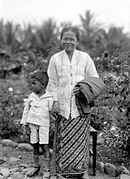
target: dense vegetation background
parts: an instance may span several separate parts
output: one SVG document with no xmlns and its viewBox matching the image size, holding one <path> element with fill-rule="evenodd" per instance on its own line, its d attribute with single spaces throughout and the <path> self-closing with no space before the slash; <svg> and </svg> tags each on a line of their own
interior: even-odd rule
<svg viewBox="0 0 130 179">
<path fill-rule="evenodd" d="M 78 48 L 89 53 L 94 61 L 99 74 L 106 84 L 106 89 L 102 95 L 95 101 L 95 105 L 92 107 L 90 115 L 91 125 L 100 132 L 100 136 L 104 138 L 105 145 L 110 147 L 111 146 L 116 153 L 124 151 L 126 152 L 128 157 L 130 157 L 130 83 L 130 76 L 129 78 L 130 70 L 130 34 L 124 33 L 123 28 L 121 27 L 110 26 L 108 30 L 103 29 L 102 24 L 96 23 L 94 15 L 90 11 L 86 11 L 84 16 L 80 15 L 79 17 L 81 21 L 80 31 L 81 37 Z M 29 93 L 28 87 L 26 81 L 28 76 L 28 72 L 38 68 L 46 70 L 51 55 L 62 49 L 59 38 L 61 28 L 71 24 L 70 22 L 64 22 L 57 26 L 53 19 L 49 19 L 40 26 L 33 26 L 29 24 L 23 28 L 19 24 L 15 25 L 10 22 L 4 23 L 2 19 L 0 22 L 0 93 L 0 138 L 6 138 L 17 137 L 23 141 L 21 127 L 19 123 L 22 114 L 24 103 L 23 99 L 27 97 Z"/>
</svg>

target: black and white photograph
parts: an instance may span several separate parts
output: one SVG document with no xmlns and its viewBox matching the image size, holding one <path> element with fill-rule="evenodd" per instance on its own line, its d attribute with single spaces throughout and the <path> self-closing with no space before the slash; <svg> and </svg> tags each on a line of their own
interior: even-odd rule
<svg viewBox="0 0 130 179">
<path fill-rule="evenodd" d="M 23 0 L 0 0 L 0 179 L 107 179 L 130 179 L 130 0 Z"/>
</svg>

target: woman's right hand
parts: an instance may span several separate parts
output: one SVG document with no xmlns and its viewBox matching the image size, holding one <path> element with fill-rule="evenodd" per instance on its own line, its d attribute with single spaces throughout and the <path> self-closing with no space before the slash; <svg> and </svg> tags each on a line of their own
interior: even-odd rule
<svg viewBox="0 0 130 179">
<path fill-rule="evenodd" d="M 60 106 L 58 101 L 54 101 L 53 104 L 51 112 L 54 113 L 55 113 L 59 114 L 60 112 Z"/>
</svg>

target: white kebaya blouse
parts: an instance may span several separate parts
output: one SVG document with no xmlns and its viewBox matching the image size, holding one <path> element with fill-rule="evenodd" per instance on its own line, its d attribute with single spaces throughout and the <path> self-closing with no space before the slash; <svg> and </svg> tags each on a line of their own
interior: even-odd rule
<svg viewBox="0 0 130 179">
<path fill-rule="evenodd" d="M 48 69 L 49 81 L 47 89 L 52 95 L 54 99 L 54 101 L 59 101 L 61 112 L 60 114 L 65 117 L 68 118 L 71 111 L 71 117 L 73 118 L 79 116 L 79 113 L 76 106 L 75 101 L 75 96 L 73 95 L 73 91 L 74 87 L 77 83 L 85 78 L 92 76 L 95 77 L 99 77 L 97 72 L 93 61 L 90 56 L 86 53 L 81 51 L 75 50 L 72 59 L 70 63 L 70 61 L 65 51 L 65 50 L 62 51 L 58 53 L 57 53 L 51 57 Z"/>
</svg>

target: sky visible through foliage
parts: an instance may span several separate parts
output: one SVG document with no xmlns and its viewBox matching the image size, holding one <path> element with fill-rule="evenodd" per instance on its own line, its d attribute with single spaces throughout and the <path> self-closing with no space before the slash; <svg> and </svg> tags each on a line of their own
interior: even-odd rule
<svg viewBox="0 0 130 179">
<path fill-rule="evenodd" d="M 105 29 L 109 28 L 110 25 L 114 25 L 118 27 L 123 27 L 125 32 L 130 32 L 130 10 L 129 12 L 130 6 L 130 0 L 124 0 L 126 1 L 120 0 L 76 0 L 78 1 L 72 0 L 0 0 L 0 19 L 4 19 L 6 21 L 13 21 L 14 23 L 18 23 L 22 24 L 25 23 L 29 23 L 36 24 L 34 25 L 40 24 L 49 18 L 53 18 L 57 23 L 69 21 L 73 23 L 74 24 L 78 25 L 80 22 L 79 14 L 84 15 L 84 14 L 86 10 L 90 10 L 95 16 L 95 20 L 100 23 L 102 24 Z"/>
</svg>

